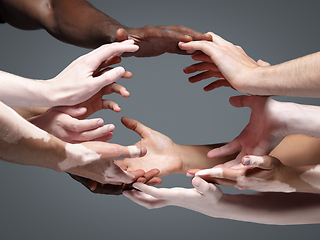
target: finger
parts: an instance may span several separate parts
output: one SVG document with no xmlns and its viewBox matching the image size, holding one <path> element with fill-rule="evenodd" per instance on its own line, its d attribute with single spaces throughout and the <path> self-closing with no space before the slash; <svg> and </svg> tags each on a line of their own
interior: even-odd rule
<svg viewBox="0 0 320 240">
<path fill-rule="evenodd" d="M 146 182 L 146 184 L 150 186 L 157 185 L 158 185 L 162 183 L 162 179 L 158 177 L 153 177 L 153 178 Z"/>
<path fill-rule="evenodd" d="M 204 91 L 210 91 L 217 88 L 222 87 L 229 87 L 234 89 L 234 88 L 226 79 L 222 78 L 220 79 L 219 79 L 215 81 L 204 87 Z"/>
<path fill-rule="evenodd" d="M 230 97 L 229 101 L 232 106 L 239 108 L 243 107 L 247 107 L 251 108 L 253 104 L 257 102 L 257 100 L 267 99 L 266 98 L 268 97 L 253 96 L 243 95 L 239 95 L 241 96 L 236 96 Z"/>
<path fill-rule="evenodd" d="M 213 149 L 208 152 L 207 156 L 210 158 L 220 157 L 232 154 L 234 153 L 241 148 L 241 145 L 238 139 L 239 138 L 235 138 L 234 140 L 229 143 L 218 148 Z"/>
<path fill-rule="evenodd" d="M 193 73 L 199 71 L 205 71 L 209 70 L 212 71 L 219 72 L 219 70 L 216 66 L 215 64 L 206 62 L 199 62 L 201 63 L 197 63 L 183 69 L 183 71 L 187 74 Z"/>
<path fill-rule="evenodd" d="M 103 99 L 102 102 L 102 109 L 109 109 L 115 112 L 120 112 L 121 110 L 121 109 L 117 103 L 116 103 L 112 100 Z"/>
<path fill-rule="evenodd" d="M 123 194 L 134 202 L 140 205 L 149 209 L 158 208 L 165 206 L 165 202 L 164 200 L 155 198 L 147 194 L 134 190 L 130 190 L 132 191 L 124 191 Z"/>
<path fill-rule="evenodd" d="M 100 76 L 105 73 L 108 72 L 114 68 L 111 67 L 107 67 L 103 69 L 100 69 L 93 74 L 94 77 L 96 77 Z M 120 77 L 123 78 L 129 79 L 132 78 L 132 73 L 129 71 L 125 70 L 124 74 Z"/>
<path fill-rule="evenodd" d="M 81 141 L 89 141 L 105 137 L 109 140 L 111 139 L 112 135 L 110 135 L 114 130 L 115 128 L 113 124 L 108 124 L 110 125 L 105 125 L 101 127 L 97 128 L 93 130 L 87 130 L 82 132 L 78 134 L 73 134 L 74 136 L 74 140 Z"/>
<path fill-rule="evenodd" d="M 102 86 L 101 88 L 114 82 L 120 78 L 125 74 L 125 69 L 122 67 L 117 67 L 107 71 L 103 72 L 102 74 L 94 78 L 95 82 L 100 85 L 97 86 Z"/>
<path fill-rule="evenodd" d="M 206 71 L 204 72 L 203 72 L 189 78 L 189 82 L 191 83 L 195 83 L 200 81 L 214 77 L 218 78 L 222 78 L 224 77 L 220 72 L 210 71 Z"/>
<path fill-rule="evenodd" d="M 108 95 L 114 93 L 119 94 L 123 97 L 127 98 L 131 95 L 130 94 L 127 90 L 126 88 L 121 85 L 117 83 L 113 83 L 107 86 L 102 89 L 102 94 L 104 95 Z"/>
<path fill-rule="evenodd" d="M 93 69 L 97 69 L 100 65 L 100 64 L 108 59 L 112 56 L 120 56 L 122 53 L 127 52 L 135 52 L 140 48 L 136 45 L 134 45 L 134 41 L 132 40 L 127 40 L 120 43 L 106 44 L 92 51 L 91 52 L 84 56 L 92 65 Z"/>
<path fill-rule="evenodd" d="M 201 33 L 190 28 L 180 25 L 173 25 L 171 26 L 167 26 L 167 28 L 169 28 L 175 31 L 188 36 L 192 38 L 185 39 L 187 40 L 185 41 L 197 40 L 197 41 L 201 40 L 205 40 L 209 41 L 211 40 L 211 36 L 207 34 Z M 182 41 L 181 39 L 180 41 Z"/>
<path fill-rule="evenodd" d="M 196 189 L 199 192 L 203 195 L 205 195 L 211 192 L 214 192 L 216 189 L 215 185 L 207 182 L 201 178 L 197 177 L 196 177 L 192 179 L 192 183 L 193 185 Z"/>
<path fill-rule="evenodd" d="M 270 63 L 264 61 L 260 59 L 257 61 L 257 63 L 258 65 L 264 67 L 270 66 Z"/>
<path fill-rule="evenodd" d="M 128 40 L 128 34 L 126 30 L 122 28 L 119 28 L 116 33 L 117 37 L 117 41 L 121 42 L 127 40 Z"/>
<path fill-rule="evenodd" d="M 255 167 L 263 169 L 270 170 L 274 168 L 275 166 L 279 164 L 279 160 L 276 158 L 269 155 L 263 156 L 259 156 L 247 155 L 242 158 L 242 164 L 249 167 Z"/>
<path fill-rule="evenodd" d="M 153 131 L 153 130 L 147 127 L 136 120 L 131 119 L 126 117 L 122 117 L 121 120 L 122 124 L 129 129 L 133 130 L 134 131 L 140 135 L 143 138 L 147 137 L 150 132 Z"/>
<path fill-rule="evenodd" d="M 202 170 L 203 169 L 189 169 L 186 174 L 187 177 L 194 177 L 196 173 Z"/>
<path fill-rule="evenodd" d="M 196 61 L 205 62 L 206 62 L 214 64 L 212 61 L 212 58 L 211 60 L 210 56 L 207 55 L 200 51 L 196 51 L 192 56 L 192 59 Z"/>
<path fill-rule="evenodd" d="M 131 146 L 122 146 L 117 144 L 109 144 L 110 150 L 109 153 L 110 151 L 109 155 L 111 159 L 117 159 L 132 158 L 136 158 L 145 156 L 147 152 L 147 149 L 143 147 Z M 111 148 L 110 146 L 111 145 Z"/>
<path fill-rule="evenodd" d="M 94 71 L 93 75 L 94 77 L 98 76 L 102 74 L 102 72 L 100 72 L 100 70 L 106 68 L 111 65 L 117 64 L 121 62 L 121 57 L 119 56 L 111 56 L 110 58 L 101 63 L 99 67 Z"/>
<path fill-rule="evenodd" d="M 218 50 L 217 48 L 218 46 L 212 42 L 204 41 L 193 41 L 186 43 L 180 42 L 179 45 L 180 49 L 187 51 L 189 53 L 193 53 L 196 51 L 201 51 L 205 54 L 211 57 L 215 55 L 217 50 Z"/>
<path fill-rule="evenodd" d="M 87 119 L 79 120 L 68 115 L 64 115 L 59 118 L 59 120 L 58 125 L 68 131 L 76 133 L 81 133 L 87 131 L 92 130 L 103 127 L 103 119 Z M 105 128 L 108 128 L 111 132 L 115 129 L 114 125 L 108 125 L 102 130 L 108 130 Z"/>
<path fill-rule="evenodd" d="M 64 113 L 71 116 L 72 117 L 78 117 L 83 115 L 87 112 L 87 108 L 86 107 L 70 106 L 59 106 L 57 107 L 53 107 L 52 110 Z"/>
</svg>

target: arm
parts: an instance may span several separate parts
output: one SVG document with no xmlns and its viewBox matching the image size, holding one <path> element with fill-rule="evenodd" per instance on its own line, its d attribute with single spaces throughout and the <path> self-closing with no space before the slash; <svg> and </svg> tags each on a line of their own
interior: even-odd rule
<svg viewBox="0 0 320 240">
<path fill-rule="evenodd" d="M 194 53 L 193 59 L 201 62 L 188 67 L 184 69 L 185 73 L 191 73 L 199 71 L 206 71 L 190 78 L 190 82 L 195 82 L 212 77 L 218 77 L 218 80 L 205 87 L 205 91 L 209 91 L 222 86 L 232 87 L 241 92 L 253 95 L 275 95 L 290 96 L 313 97 L 319 97 L 320 87 L 319 81 L 320 77 L 320 52 L 312 54 L 280 64 L 272 66 L 262 61 L 257 62 L 247 56 L 241 47 L 235 45 L 210 32 L 213 38 L 213 42 L 200 42 L 180 43 L 179 45 L 182 50 L 192 53 L 198 50 L 203 53 Z"/>
<path fill-rule="evenodd" d="M 73 106 L 69 106 L 53 107 L 46 112 L 39 116 L 33 117 L 29 121 L 40 128 L 66 142 L 73 143 L 96 140 L 103 141 L 109 141 L 112 137 L 115 128 L 113 124 L 103 125 L 104 121 L 100 118 L 88 119 L 86 118 L 97 112 L 104 109 L 109 109 L 119 113 L 121 110 L 118 104 L 111 100 L 103 99 L 104 96 L 114 93 L 120 94 L 123 97 L 127 98 L 131 95 L 124 87 L 116 83 L 112 83 L 101 90 L 83 103 Z"/>
<path fill-rule="evenodd" d="M 23 108 L 14 108 L 15 111 L 21 116 L 26 119 L 27 119 L 38 116 L 44 113 L 48 110 L 49 110 L 49 107 L 25 107 Z"/>
<path fill-rule="evenodd" d="M 221 218 L 258 223 L 280 225 L 303 224 L 309 224 L 320 223 L 320 195 L 316 194 L 294 193 L 289 194 L 279 193 L 264 193 L 248 195 L 233 195 L 225 194 L 215 185 L 207 182 L 200 178 L 196 177 L 191 181 L 195 189 L 174 188 L 168 189 L 162 188 L 159 189 L 139 183 L 132 184 L 138 190 L 126 191 L 123 194 L 135 202 L 149 209 L 158 208 L 171 205 L 178 206 L 202 213 L 209 216 L 217 218 Z"/>
<path fill-rule="evenodd" d="M 108 61 L 113 61 L 114 56 L 120 55 L 126 51 L 137 51 L 138 46 L 134 45 L 132 40 L 123 42 L 104 45 L 79 58 L 74 61 L 58 75 L 54 78 L 49 80 L 33 80 L 0 71 L 0 77 L 1 87 L 0 91 L 1 101 L 12 107 L 42 107 L 62 105 L 75 105 L 88 99 L 99 91 L 104 87 L 114 82 L 121 77 L 124 77 L 130 73 L 126 71 L 121 67 L 117 67 L 110 70 L 105 67 L 110 65 Z"/>
<path fill-rule="evenodd" d="M 209 168 L 235 158 L 236 154 L 228 156 L 212 159 L 207 157 L 207 152 L 212 149 L 219 147 L 224 144 L 196 145 L 180 145 L 175 143 L 168 137 L 158 132 L 147 127 L 135 120 L 127 118 L 122 118 L 122 123 L 128 128 L 136 132 L 141 136 L 141 140 L 134 145 L 144 147 L 148 149 L 148 151 L 145 157 L 133 159 L 126 159 L 115 162 L 120 166 L 125 169 L 131 170 L 140 169 L 147 171 L 151 169 L 156 168 L 160 170 L 159 176 L 166 176 L 172 174 L 185 174 L 191 168 Z"/>
<path fill-rule="evenodd" d="M 44 28 L 53 36 L 62 41 L 82 47 L 93 48 L 99 47 L 103 44 L 130 39 L 133 39 L 140 48 L 138 52 L 129 55 L 133 55 L 139 57 L 145 57 L 161 55 L 166 52 L 173 53 L 186 54 L 177 45 L 179 41 L 185 42 L 193 40 L 210 40 L 212 36 L 203 34 L 183 26 L 153 26 L 149 25 L 139 28 L 130 28 L 121 24 L 104 13 L 97 9 L 85 0 L 38 0 L 32 1 L 10 0 L 0 0 L 0 15 L 5 21 L 14 26 L 23 29 L 35 29 Z"/>
<path fill-rule="evenodd" d="M 0 102 L 0 159 L 9 162 L 21 164 L 37 166 L 49 168 L 59 172 L 67 172 L 92 179 L 102 183 L 110 183 L 114 184 L 125 183 L 130 183 L 134 180 L 134 176 L 124 171 L 112 162 L 113 160 L 128 157 L 136 157 L 145 155 L 146 149 L 140 148 L 133 146 L 126 147 L 115 144 L 111 144 L 103 142 L 85 142 L 81 144 L 74 144 L 66 143 L 38 128 L 21 117 L 13 110 Z"/>
</svg>

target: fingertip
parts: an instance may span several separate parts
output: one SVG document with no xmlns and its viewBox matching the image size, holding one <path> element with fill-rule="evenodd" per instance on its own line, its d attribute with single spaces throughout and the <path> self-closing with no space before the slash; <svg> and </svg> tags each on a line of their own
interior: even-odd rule
<svg viewBox="0 0 320 240">
<path fill-rule="evenodd" d="M 147 149 L 145 147 L 141 147 L 141 151 L 140 156 L 141 157 L 145 156 L 147 153 Z"/>
<path fill-rule="evenodd" d="M 242 164 L 245 165 L 250 165 L 250 160 L 249 156 L 244 156 L 242 159 Z"/>
<path fill-rule="evenodd" d="M 122 67 L 120 66 L 115 68 L 117 72 L 120 76 L 123 76 L 125 73 L 125 69 Z"/>
<path fill-rule="evenodd" d="M 97 187 L 97 183 L 98 184 L 96 181 L 90 180 L 89 181 L 89 185 L 90 191 L 95 191 Z"/>
</svg>

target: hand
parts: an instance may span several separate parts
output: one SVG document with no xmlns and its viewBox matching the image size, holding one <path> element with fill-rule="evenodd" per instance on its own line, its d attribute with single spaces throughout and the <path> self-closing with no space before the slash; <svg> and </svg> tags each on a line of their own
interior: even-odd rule
<svg viewBox="0 0 320 240">
<path fill-rule="evenodd" d="M 124 146 L 103 142 L 92 141 L 88 142 L 84 142 L 80 144 L 71 144 L 67 143 L 65 148 L 66 154 L 66 159 L 58 163 L 56 171 L 63 172 L 67 172 L 71 174 L 91 179 L 103 184 L 113 184 L 120 185 L 123 183 L 129 184 L 134 181 L 135 177 L 115 164 L 114 160 L 128 157 L 135 158 L 144 156 L 146 153 L 146 148 L 139 148 L 135 146 Z"/>
<path fill-rule="evenodd" d="M 139 122 L 135 120 L 123 117 L 122 122 L 126 127 L 136 132 L 141 136 L 141 140 L 135 144 L 136 146 L 143 147 L 147 148 L 148 152 L 144 157 L 136 158 L 132 158 L 121 160 L 115 163 L 120 166 L 124 169 L 129 171 L 133 171 L 139 169 L 143 169 L 144 171 L 148 171 L 151 169 L 156 168 L 160 170 L 159 176 L 167 176 L 165 175 L 180 173 L 182 169 L 182 162 L 181 158 L 179 154 L 178 145 L 174 143 L 171 139 L 164 135 L 145 126 Z"/>
<path fill-rule="evenodd" d="M 300 179 L 300 171 L 297 169 L 283 165 L 278 159 L 268 155 L 266 156 L 251 156 L 245 156 L 242 160 L 242 164 L 235 168 L 224 168 L 223 165 L 215 167 L 210 169 L 200 170 L 193 169 L 188 171 L 189 175 L 194 175 L 203 179 L 208 182 L 216 183 L 223 186 L 233 187 L 242 190 L 246 190 L 246 189 L 265 192 L 294 192 L 298 191 L 297 187 L 297 180 Z M 310 187 L 304 190 L 310 190 Z M 301 187 L 299 191 L 302 191 Z"/>
<path fill-rule="evenodd" d="M 94 113 L 103 109 L 110 109 L 116 112 L 120 112 L 121 110 L 117 104 L 111 100 L 107 100 L 103 99 L 103 96 L 108 94 L 115 93 L 119 94 L 126 98 L 130 96 L 130 93 L 122 86 L 116 83 L 112 83 L 101 90 L 89 99 L 82 103 L 74 106 L 53 107 L 43 114 L 29 120 L 30 122 L 64 141 L 71 143 L 77 143 L 79 142 L 96 140 L 103 141 L 108 141 L 113 137 L 112 133 L 115 128 L 113 124 L 103 125 L 103 119 L 99 118 L 93 119 L 84 119 L 86 118 Z"/>
<path fill-rule="evenodd" d="M 128 190 L 132 190 L 133 188 L 132 184 L 113 185 L 111 184 L 101 184 L 95 181 L 82 177 L 70 174 L 69 174 L 73 179 L 79 182 L 83 185 L 93 193 L 111 195 L 121 195 L 123 191 Z M 135 176 L 135 178 L 133 182 L 140 182 L 145 183 L 149 185 L 161 184 L 162 180 L 160 178 L 156 177 L 159 173 L 159 170 L 155 169 L 153 169 L 145 173 L 143 170 L 137 170 L 129 173 Z"/>
<path fill-rule="evenodd" d="M 195 188 L 191 189 L 177 188 L 165 189 L 167 188 L 161 188 L 159 189 L 154 187 L 148 186 L 142 183 L 134 183 L 133 187 L 141 191 L 134 190 L 130 191 L 124 191 L 123 194 L 130 199 L 140 205 L 145 207 L 149 209 L 159 208 L 171 205 L 183 207 L 192 210 L 200 212 L 208 215 L 212 215 L 218 207 L 218 203 L 223 196 L 223 194 L 219 188 L 213 184 L 207 182 L 200 178 L 196 177 L 192 179 L 192 183 Z"/>
<path fill-rule="evenodd" d="M 128 28 L 124 29 L 122 28 L 118 29 L 117 34 L 117 41 L 123 41 L 129 39 L 133 39 L 135 43 L 139 46 L 139 50 L 134 53 L 126 53 L 122 56 L 150 57 L 157 56 L 165 53 L 188 54 L 177 46 L 179 42 L 188 42 L 194 40 L 211 40 L 211 36 L 198 32 L 186 27 L 178 25 L 166 26 L 154 26 L 148 25 L 140 28 Z"/>
<path fill-rule="evenodd" d="M 219 157 L 232 154 L 241 149 L 241 151 L 238 155 L 235 160 L 234 160 L 224 165 L 227 167 L 231 167 L 239 163 L 244 155 L 259 155 L 261 156 L 269 154 L 271 150 L 277 146 L 287 134 L 286 117 L 284 113 L 289 111 L 288 103 L 281 103 L 267 97 L 253 96 L 238 96 L 229 98 L 232 106 L 239 107 L 250 107 L 252 112 L 251 113 L 250 120 L 248 124 L 240 134 L 240 135 L 229 143 L 219 148 L 214 149 L 208 152 L 208 157 L 212 158 L 215 157 Z"/>
<path fill-rule="evenodd" d="M 267 62 L 260 60 L 256 62 L 246 54 L 240 46 L 236 46 L 213 33 L 207 33 L 212 35 L 212 41 L 196 41 L 185 43 L 179 43 L 179 47 L 191 54 L 194 52 L 193 59 L 202 62 L 190 66 L 184 69 L 184 72 L 188 74 L 200 71 L 206 71 L 188 79 L 193 83 L 212 77 L 220 78 L 204 88 L 207 91 L 223 86 L 231 87 L 241 92 L 255 94 L 254 88 L 258 86 L 259 82 L 256 81 L 255 75 L 255 68 L 270 66 Z"/>
<path fill-rule="evenodd" d="M 114 82 L 122 76 L 130 74 L 121 67 L 117 67 L 111 70 L 108 68 L 100 70 L 111 64 L 108 60 L 112 59 L 116 56 L 120 55 L 124 52 L 132 52 L 137 51 L 139 47 L 131 40 L 130 40 L 119 43 L 107 44 L 77 59 L 72 63 L 57 76 L 51 80 L 44 81 L 49 87 L 50 95 L 52 104 L 49 106 L 66 105 L 76 105 L 88 99 L 98 92 L 104 87 Z"/>
</svg>

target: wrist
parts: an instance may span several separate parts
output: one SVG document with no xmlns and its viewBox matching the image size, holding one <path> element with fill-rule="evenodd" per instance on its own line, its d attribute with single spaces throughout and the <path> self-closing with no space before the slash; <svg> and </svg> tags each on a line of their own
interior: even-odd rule
<svg viewBox="0 0 320 240">
<path fill-rule="evenodd" d="M 274 95 L 272 91 L 271 85 L 271 81 L 270 81 L 272 73 L 272 67 L 274 66 L 269 66 L 261 67 L 261 66 L 253 69 L 250 75 L 251 77 L 245 81 L 244 85 L 245 85 L 246 89 L 242 89 L 245 91 L 240 91 L 253 95 L 258 95 L 262 96 L 267 95 Z"/>
</svg>

